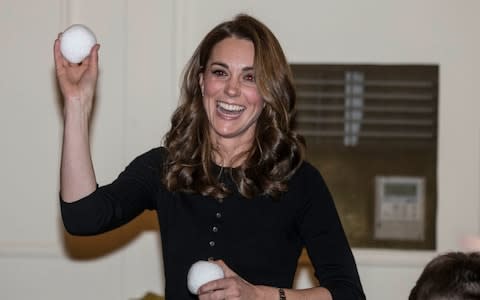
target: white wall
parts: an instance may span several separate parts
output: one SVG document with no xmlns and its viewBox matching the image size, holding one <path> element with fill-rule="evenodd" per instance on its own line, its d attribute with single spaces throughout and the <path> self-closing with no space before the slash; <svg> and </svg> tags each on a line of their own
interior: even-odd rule
<svg viewBox="0 0 480 300">
<path fill-rule="evenodd" d="M 276 34 L 291 62 L 345 63 L 434 63 L 440 65 L 437 252 L 353 249 L 368 299 L 405 299 L 424 265 L 436 253 L 460 248 L 459 239 L 468 234 L 480 234 L 479 168 L 480 164 L 480 118 L 476 117 L 480 104 L 476 91 L 479 68 L 480 2 L 475 0 L 333 1 L 259 1 L 129 0 L 1 0 L 0 5 L 0 144 L 0 299 L 128 299 L 140 296 L 149 290 L 161 293 L 163 289 L 162 262 L 153 214 L 146 214 L 124 228 L 93 238 L 72 237 L 65 233 L 59 220 L 58 201 L 58 173 L 61 136 L 61 112 L 53 72 L 52 46 L 56 35 L 71 23 L 85 23 L 95 31 L 101 44 L 100 63 L 101 72 L 93 130 L 93 155 L 100 184 L 112 180 L 134 156 L 159 144 L 176 103 L 178 77 L 184 64 L 198 42 L 213 25 L 240 12 L 248 12 L 264 21 Z M 311 285 L 309 270 L 301 269 L 296 282 L 298 288 Z"/>
</svg>

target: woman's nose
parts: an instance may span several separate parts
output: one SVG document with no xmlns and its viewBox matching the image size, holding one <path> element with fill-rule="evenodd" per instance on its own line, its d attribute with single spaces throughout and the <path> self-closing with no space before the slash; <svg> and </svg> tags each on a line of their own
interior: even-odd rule
<svg viewBox="0 0 480 300">
<path fill-rule="evenodd" d="M 225 93 L 230 96 L 233 97 L 233 96 L 237 96 L 240 94 L 240 90 L 239 81 L 238 79 L 231 77 L 227 82 L 225 88 Z"/>
</svg>

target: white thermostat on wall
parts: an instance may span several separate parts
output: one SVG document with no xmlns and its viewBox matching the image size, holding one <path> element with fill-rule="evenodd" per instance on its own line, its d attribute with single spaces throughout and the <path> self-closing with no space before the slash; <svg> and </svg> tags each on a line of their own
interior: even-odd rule
<svg viewBox="0 0 480 300">
<path fill-rule="evenodd" d="M 424 214 L 425 206 L 425 177 L 396 176 L 375 176 L 375 221 L 374 238 L 377 239 L 424 241 L 425 233 L 425 218 Z"/>
</svg>

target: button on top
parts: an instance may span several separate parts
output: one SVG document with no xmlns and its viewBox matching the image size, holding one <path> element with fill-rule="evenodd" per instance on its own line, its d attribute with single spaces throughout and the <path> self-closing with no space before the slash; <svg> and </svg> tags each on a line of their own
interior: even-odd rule
<svg viewBox="0 0 480 300">
<path fill-rule="evenodd" d="M 219 212 L 216 213 L 216 218 L 218 218 L 218 219 L 222 217 L 222 214 Z"/>
</svg>

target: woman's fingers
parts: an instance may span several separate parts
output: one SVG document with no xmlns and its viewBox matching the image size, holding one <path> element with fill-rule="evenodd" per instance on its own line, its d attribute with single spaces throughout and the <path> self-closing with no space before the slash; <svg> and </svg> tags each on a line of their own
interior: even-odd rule
<svg viewBox="0 0 480 300">
<path fill-rule="evenodd" d="M 62 70 L 62 69 L 64 66 L 64 59 L 61 53 L 60 48 L 60 40 L 61 39 L 57 38 L 54 43 L 54 60 L 57 73 Z"/>
<path fill-rule="evenodd" d="M 61 33 L 54 43 L 54 55 L 56 74 L 61 91 L 65 99 L 74 99 L 83 98 L 87 101 L 93 97 L 94 92 L 98 76 L 98 52 L 100 45 L 96 44 L 90 51 L 90 55 L 78 64 L 68 62 L 63 56 L 60 50 L 61 43 L 60 39 Z"/>
<path fill-rule="evenodd" d="M 203 285 L 199 288 L 199 295 L 201 300 L 229 299 L 242 300 L 258 299 L 258 297 L 263 297 L 256 286 L 249 283 L 239 276 L 222 260 L 213 261 L 221 267 L 225 274 L 225 278 L 211 281 Z"/>
<path fill-rule="evenodd" d="M 216 291 L 207 293 L 199 295 L 199 300 L 222 300 L 229 299 L 230 296 L 228 295 L 226 290 L 218 290 Z"/>
<path fill-rule="evenodd" d="M 98 53 L 100 46 L 101 45 L 97 44 L 91 49 L 89 56 L 86 58 L 84 60 L 81 64 L 88 69 L 88 71 L 96 76 L 96 74 L 98 71 Z"/>
<path fill-rule="evenodd" d="M 212 261 L 221 267 L 224 272 L 225 277 L 230 277 L 237 276 L 237 274 L 231 269 L 228 266 L 222 259 L 218 260 Z"/>
<path fill-rule="evenodd" d="M 96 72 L 98 64 L 98 52 L 100 45 L 98 44 L 94 45 L 91 50 L 89 55 L 80 63 L 71 63 L 66 60 L 63 56 L 60 50 L 61 43 L 60 38 L 62 33 L 59 33 L 57 38 L 54 43 L 54 56 L 55 64 L 57 72 L 62 71 L 66 68 L 71 68 L 76 69 L 80 67 L 80 69 L 85 69 L 89 66 L 93 67 L 91 72 Z"/>
<path fill-rule="evenodd" d="M 228 280 L 224 278 L 223 279 L 219 279 L 208 282 L 203 285 L 199 288 L 199 294 L 208 293 L 210 293 L 217 290 L 224 289 L 228 287 Z"/>
<path fill-rule="evenodd" d="M 236 297 L 240 296 L 239 282 L 236 281 L 240 278 L 223 278 L 225 279 L 220 279 L 209 282 L 205 284 L 199 288 L 199 295 L 200 299 L 226 299 L 229 297 Z"/>
</svg>

